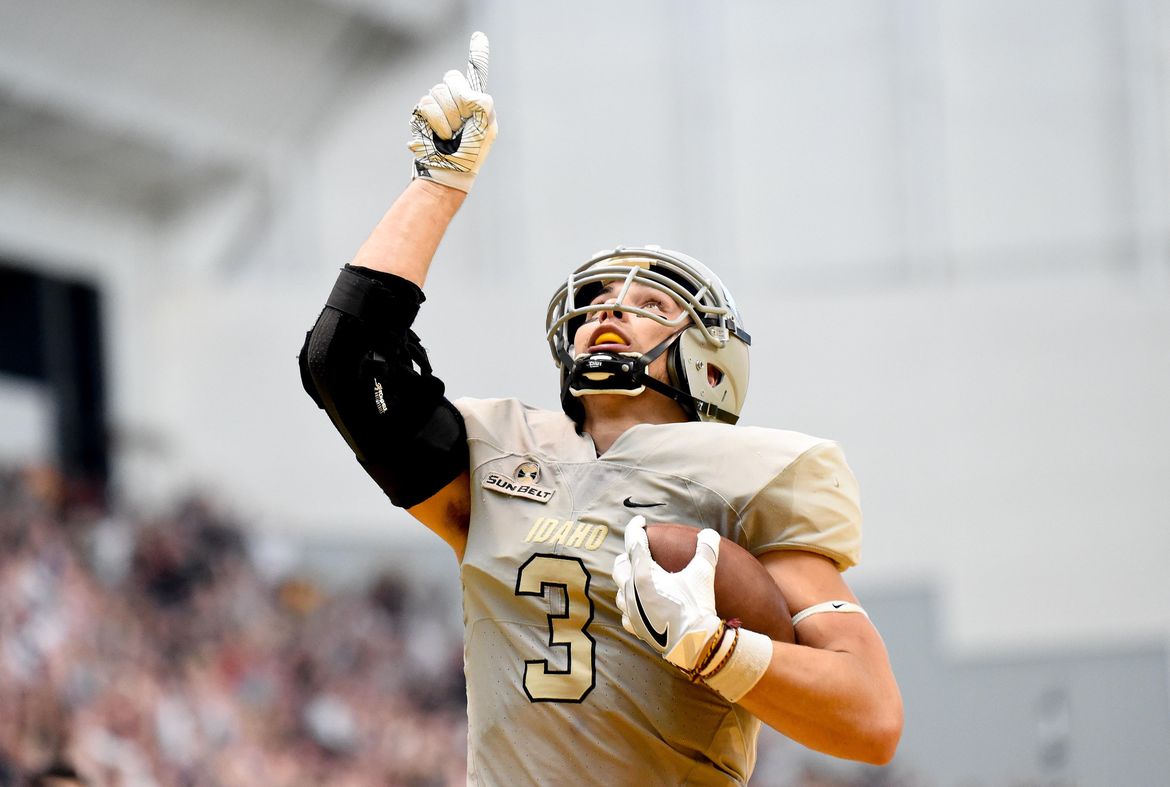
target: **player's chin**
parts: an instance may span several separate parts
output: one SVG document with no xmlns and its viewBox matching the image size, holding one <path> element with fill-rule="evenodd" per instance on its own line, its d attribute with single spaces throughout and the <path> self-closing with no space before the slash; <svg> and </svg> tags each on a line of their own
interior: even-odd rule
<svg viewBox="0 0 1170 787">
<path fill-rule="evenodd" d="M 585 394 L 578 399 L 583 405 L 587 412 L 592 411 L 599 413 L 615 407 L 624 407 L 639 394 L 634 394 L 599 392 Z"/>
</svg>

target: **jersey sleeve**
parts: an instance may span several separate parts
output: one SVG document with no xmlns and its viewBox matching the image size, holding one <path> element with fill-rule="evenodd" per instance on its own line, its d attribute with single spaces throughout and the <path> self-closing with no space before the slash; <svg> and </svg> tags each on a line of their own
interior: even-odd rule
<svg viewBox="0 0 1170 787">
<path fill-rule="evenodd" d="M 858 484 L 837 443 L 825 441 L 809 448 L 769 481 L 750 501 L 740 516 L 740 525 L 749 551 L 756 556 L 776 549 L 792 549 L 809 551 L 829 557 L 842 571 L 856 564 L 860 557 L 861 515 Z"/>
<path fill-rule="evenodd" d="M 592 451 L 592 443 L 576 434 L 573 422 L 560 411 L 549 411 L 527 405 L 516 399 L 480 399 L 460 398 L 453 403 L 463 417 L 466 428 L 473 469 L 485 461 L 507 455 L 525 455 L 533 457 L 556 457 L 561 460 L 574 461 L 587 461 L 596 458 Z"/>
<path fill-rule="evenodd" d="M 460 398 L 452 402 L 463 417 L 466 426 L 471 468 L 473 472 L 480 464 L 508 453 L 507 447 L 513 442 L 523 417 L 519 403 L 513 400 Z"/>
</svg>

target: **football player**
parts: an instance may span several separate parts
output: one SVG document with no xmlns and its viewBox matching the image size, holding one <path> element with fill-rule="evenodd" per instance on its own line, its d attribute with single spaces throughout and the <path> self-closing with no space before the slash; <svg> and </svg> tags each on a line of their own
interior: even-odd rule
<svg viewBox="0 0 1170 787">
<path fill-rule="evenodd" d="M 798 433 L 735 425 L 747 391 L 749 338 L 729 290 L 709 269 L 684 254 L 654 247 L 620 248 L 600 254 L 571 272 L 550 303 L 546 328 L 553 359 L 560 369 L 562 413 L 535 409 L 513 399 L 449 401 L 412 327 L 435 249 L 473 184 L 498 132 L 493 100 L 486 90 L 488 39 L 474 34 L 467 72 L 451 71 L 416 104 L 411 123 L 414 178 L 343 270 L 301 353 L 305 390 L 327 413 L 362 465 L 390 498 L 442 538 L 459 560 L 463 593 L 469 728 L 468 774 L 470 783 L 745 783 L 751 775 L 760 720 L 811 749 L 880 765 L 892 758 L 902 727 L 901 699 L 880 637 L 840 575 L 858 559 L 860 518 L 856 483 L 836 443 Z M 719 542 L 720 533 L 757 555 L 794 611 L 795 644 L 776 641 L 717 619 L 712 582 Z M 701 527 L 695 561 L 683 572 L 668 575 L 649 556 L 643 518 Z"/>
</svg>

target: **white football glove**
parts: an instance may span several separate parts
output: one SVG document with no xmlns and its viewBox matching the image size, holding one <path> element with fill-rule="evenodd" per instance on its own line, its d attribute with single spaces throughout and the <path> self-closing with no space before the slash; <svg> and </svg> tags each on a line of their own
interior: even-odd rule
<svg viewBox="0 0 1170 787">
<path fill-rule="evenodd" d="M 411 123 L 412 138 L 408 145 L 414 154 L 414 177 L 428 179 L 465 192 L 470 190 L 475 177 L 487 156 L 498 130 L 492 97 L 484 91 L 488 75 L 489 45 L 486 35 L 477 31 L 471 35 L 466 76 L 457 70 L 448 71 L 441 82 L 420 99 L 413 112 Z"/>
<path fill-rule="evenodd" d="M 671 574 L 656 563 L 650 553 L 644 517 L 636 516 L 627 524 L 625 532 L 625 552 L 617 554 L 612 574 L 618 587 L 617 602 L 625 629 L 662 654 L 666 660 L 688 673 L 693 673 L 712 639 L 721 632 L 721 621 L 715 610 L 714 578 L 720 543 L 720 535 L 710 528 L 699 531 L 695 558 L 681 571 Z"/>
</svg>

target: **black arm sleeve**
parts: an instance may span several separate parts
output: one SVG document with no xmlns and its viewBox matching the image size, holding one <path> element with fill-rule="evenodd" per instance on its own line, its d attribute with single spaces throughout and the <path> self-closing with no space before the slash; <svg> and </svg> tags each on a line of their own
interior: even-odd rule
<svg viewBox="0 0 1170 787">
<path fill-rule="evenodd" d="M 395 505 L 408 508 L 428 499 L 469 467 L 465 422 L 456 408 L 444 396 L 444 385 L 432 372 L 426 353 L 411 326 L 425 297 L 415 284 L 395 275 L 348 265 L 342 270 L 326 305 L 306 338 L 299 357 L 302 382 L 307 393 L 328 415 L 368 474 L 375 480 Z"/>
</svg>

